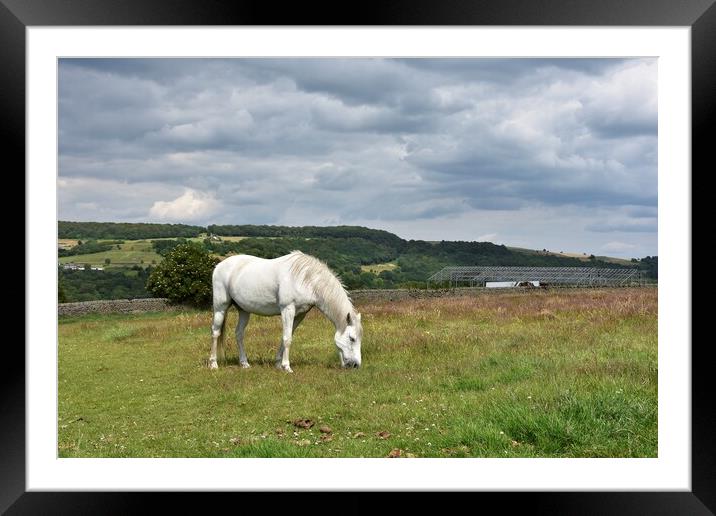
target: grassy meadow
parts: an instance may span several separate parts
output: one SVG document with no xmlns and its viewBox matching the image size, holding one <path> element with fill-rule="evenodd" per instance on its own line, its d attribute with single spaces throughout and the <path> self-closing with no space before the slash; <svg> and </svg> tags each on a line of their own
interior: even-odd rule
<svg viewBox="0 0 716 516">
<path fill-rule="evenodd" d="M 129 267 L 135 265 L 139 265 L 145 267 L 153 263 L 158 264 L 163 259 L 160 255 L 154 252 L 151 241 L 137 240 L 132 240 L 119 244 L 114 244 L 110 250 L 96 253 L 68 256 L 58 258 L 60 264 L 70 263 L 85 264 L 96 266 L 115 268 L 120 267 Z M 105 264 L 106 258 L 110 258 L 110 265 Z"/>
<path fill-rule="evenodd" d="M 251 369 L 239 368 L 233 333 L 238 314 L 232 307 L 227 326 L 227 362 L 214 372 L 206 367 L 210 344 L 210 311 L 93 315 L 59 319 L 58 388 L 58 453 L 60 457 L 657 457 L 657 289 L 562 290 L 492 293 L 481 296 L 356 303 L 363 316 L 363 368 L 341 371 L 334 345 L 332 324 L 314 309 L 296 332 L 291 350 L 292 375 L 274 369 L 273 358 L 280 339 L 280 317 L 252 317 L 245 336 Z"/>
<path fill-rule="evenodd" d="M 137 265 L 144 267 L 160 263 L 164 258 L 155 251 L 152 242 L 154 240 L 173 240 L 173 238 L 156 238 L 141 240 L 127 240 L 119 244 L 113 244 L 110 250 L 101 252 L 59 257 L 58 260 L 60 264 L 72 263 L 83 264 L 88 264 L 105 268 L 125 268 Z M 70 248 L 79 242 L 75 239 L 58 239 L 58 247 L 65 248 Z M 202 242 L 206 236 L 186 238 L 185 240 L 192 242 Z M 244 237 L 223 237 L 221 238 L 227 241 L 241 241 Z M 110 265 L 105 263 L 106 258 L 110 258 Z M 102 239 L 98 243 L 105 243 Z"/>
</svg>

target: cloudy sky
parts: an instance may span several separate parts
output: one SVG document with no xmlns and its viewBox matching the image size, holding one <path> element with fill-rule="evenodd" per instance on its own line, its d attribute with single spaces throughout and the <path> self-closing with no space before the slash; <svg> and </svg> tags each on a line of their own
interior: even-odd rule
<svg viewBox="0 0 716 516">
<path fill-rule="evenodd" d="M 490 241 L 511 246 L 637 258 L 657 254 L 657 59 L 289 59 L 61 59 L 59 66 L 59 163 L 58 196 L 60 220 L 302 225 L 358 225 L 389 230 L 406 239 Z"/>
</svg>

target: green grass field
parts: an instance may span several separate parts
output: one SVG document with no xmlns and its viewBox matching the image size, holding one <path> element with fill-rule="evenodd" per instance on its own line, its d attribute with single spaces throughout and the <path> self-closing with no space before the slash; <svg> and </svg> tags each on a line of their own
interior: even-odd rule
<svg viewBox="0 0 716 516">
<path fill-rule="evenodd" d="M 153 261 L 157 264 L 161 262 L 162 257 L 154 251 L 150 240 L 129 240 L 122 244 L 113 245 L 111 250 L 103 252 L 72 256 L 60 257 L 58 261 L 62 264 L 66 263 L 89 264 L 93 266 L 98 266 L 107 267 L 105 264 L 105 259 L 110 258 L 110 263 L 108 267 L 113 268 L 118 267 L 130 267 L 134 265 L 146 266 L 151 265 Z"/>
<path fill-rule="evenodd" d="M 245 338 L 252 369 L 239 368 L 232 333 L 238 314 L 230 310 L 228 363 L 211 372 L 206 366 L 210 343 L 210 311 L 197 311 L 62 318 L 59 325 L 58 444 L 60 457 L 385 457 L 398 454 L 403 457 L 657 457 L 657 290 L 646 289 L 568 290 L 492 294 L 479 296 L 357 304 L 364 317 L 363 368 L 341 371 L 332 341 L 333 327 L 319 312 L 312 311 L 296 333 L 291 353 L 293 375 L 273 369 L 273 359 L 280 336 L 280 318 L 252 317 Z M 305 418 L 316 423 L 309 429 L 292 423 Z"/>
<path fill-rule="evenodd" d="M 136 265 L 146 267 L 150 265 L 155 265 L 161 262 L 162 256 L 154 251 L 151 240 L 166 240 L 170 238 L 158 238 L 149 240 L 127 240 L 121 244 L 113 244 L 111 250 L 103 252 L 79 255 L 60 257 L 58 262 L 62 264 L 68 263 L 87 264 L 107 268 L 130 267 Z M 61 239 L 58 245 L 68 248 L 77 243 L 77 240 Z M 206 236 L 199 236 L 185 239 L 192 242 L 202 242 Z M 221 237 L 225 240 L 238 241 L 247 237 Z M 110 258 L 110 265 L 105 264 L 106 258 Z"/>
</svg>

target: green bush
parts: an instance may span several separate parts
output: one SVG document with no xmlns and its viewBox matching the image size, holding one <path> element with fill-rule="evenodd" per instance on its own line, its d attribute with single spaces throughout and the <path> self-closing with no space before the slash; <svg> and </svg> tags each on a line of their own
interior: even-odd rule
<svg viewBox="0 0 716 516">
<path fill-rule="evenodd" d="M 152 272 L 147 280 L 146 289 L 156 297 L 167 297 L 171 302 L 180 303 L 186 303 L 201 306 L 210 305 L 212 298 L 212 272 L 219 260 L 211 256 L 201 245 L 190 243 L 179 245 L 172 249 Z"/>
</svg>

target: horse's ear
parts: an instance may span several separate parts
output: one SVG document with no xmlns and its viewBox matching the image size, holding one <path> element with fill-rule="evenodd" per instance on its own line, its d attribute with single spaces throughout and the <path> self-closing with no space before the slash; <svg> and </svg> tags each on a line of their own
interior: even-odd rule
<svg viewBox="0 0 716 516">
<path fill-rule="evenodd" d="M 358 312 L 356 316 L 358 321 L 361 322 L 361 314 L 359 313 Z"/>
<path fill-rule="evenodd" d="M 347 314 L 346 321 L 348 325 L 350 325 L 352 324 L 350 312 L 348 313 Z"/>
</svg>

